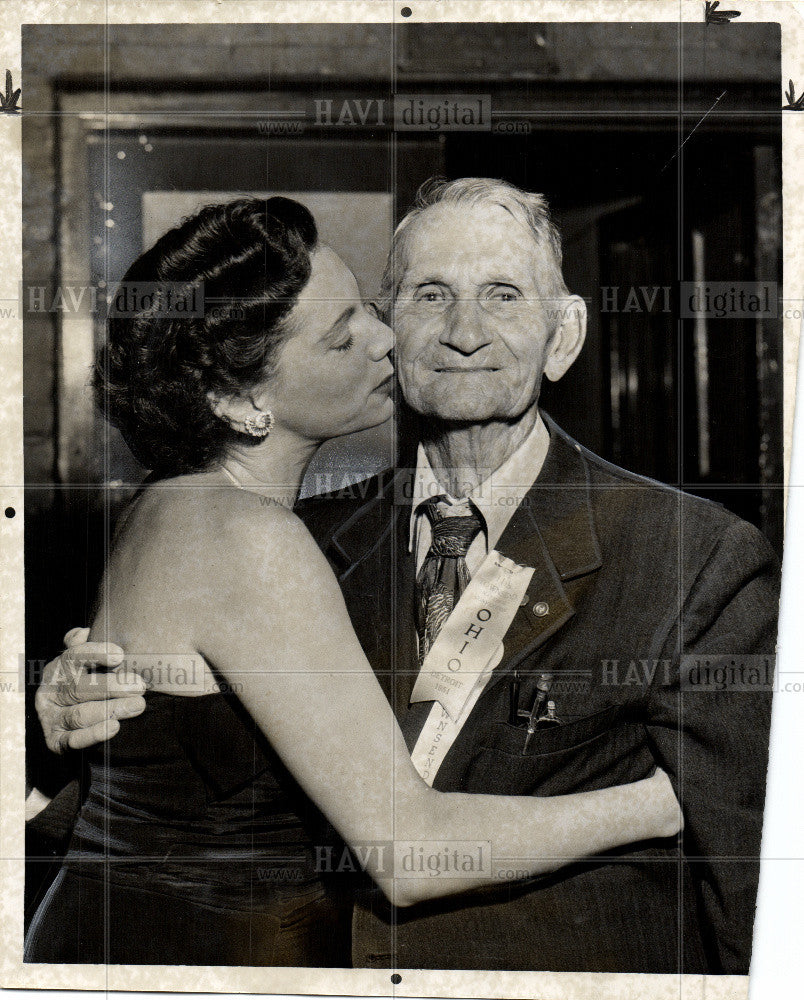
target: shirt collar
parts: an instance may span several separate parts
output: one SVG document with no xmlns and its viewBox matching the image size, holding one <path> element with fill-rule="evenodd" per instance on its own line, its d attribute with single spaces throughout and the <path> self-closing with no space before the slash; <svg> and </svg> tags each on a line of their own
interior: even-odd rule
<svg viewBox="0 0 804 1000">
<path fill-rule="evenodd" d="M 488 552 L 494 548 L 515 511 L 533 485 L 541 470 L 549 447 L 550 437 L 541 415 L 538 415 L 532 431 L 510 457 L 467 495 L 483 518 Z M 414 483 L 409 535 L 409 551 L 413 550 L 417 518 L 422 502 L 440 494 L 449 496 L 437 480 L 421 444 L 418 445 L 417 462 Z"/>
</svg>

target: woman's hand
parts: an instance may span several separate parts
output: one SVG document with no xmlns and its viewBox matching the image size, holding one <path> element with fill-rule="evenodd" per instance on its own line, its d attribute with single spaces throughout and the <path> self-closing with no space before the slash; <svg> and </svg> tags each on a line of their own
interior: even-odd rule
<svg viewBox="0 0 804 1000">
<path fill-rule="evenodd" d="M 675 836 L 684 829 L 683 813 L 667 773 L 658 767 L 654 775 L 644 781 L 645 788 L 648 799 L 647 805 L 656 819 L 656 836 L 662 838 Z"/>
</svg>

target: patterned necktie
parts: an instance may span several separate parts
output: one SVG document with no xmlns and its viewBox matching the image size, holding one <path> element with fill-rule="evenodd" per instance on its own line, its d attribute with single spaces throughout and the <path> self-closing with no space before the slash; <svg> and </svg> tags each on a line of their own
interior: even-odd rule
<svg viewBox="0 0 804 1000">
<path fill-rule="evenodd" d="M 446 496 L 440 495 L 425 501 L 420 508 L 431 522 L 432 542 L 416 579 L 416 622 L 419 639 L 419 659 L 423 661 L 470 580 L 465 556 L 473 540 L 482 528 L 482 520 L 467 501 L 449 505 Z"/>
</svg>

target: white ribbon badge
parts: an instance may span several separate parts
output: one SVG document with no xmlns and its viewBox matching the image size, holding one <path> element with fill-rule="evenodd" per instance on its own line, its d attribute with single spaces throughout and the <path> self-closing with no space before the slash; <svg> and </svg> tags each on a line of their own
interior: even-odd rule
<svg viewBox="0 0 804 1000">
<path fill-rule="evenodd" d="M 423 663 L 412 692 L 411 702 L 430 701 L 435 702 L 411 755 L 414 765 L 425 780 L 431 785 L 443 759 L 484 688 L 494 668 L 502 657 L 502 641 L 522 601 L 534 571 L 532 567 L 521 566 L 492 549 L 483 562 L 440 632 Z"/>
</svg>

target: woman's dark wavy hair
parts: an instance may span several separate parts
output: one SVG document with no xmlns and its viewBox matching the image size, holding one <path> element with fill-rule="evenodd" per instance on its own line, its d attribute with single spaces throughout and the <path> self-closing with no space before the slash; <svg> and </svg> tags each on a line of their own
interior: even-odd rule
<svg viewBox="0 0 804 1000">
<path fill-rule="evenodd" d="M 265 200 L 245 198 L 226 204 L 206 207 L 163 236 L 128 269 L 114 301 L 122 304 L 110 311 L 107 342 L 97 353 L 94 375 L 95 399 L 108 420 L 118 428 L 139 463 L 161 475 L 195 472 L 222 458 L 231 441 L 254 441 L 214 415 L 206 394 L 211 390 L 226 396 L 247 392 L 270 376 L 278 348 L 288 334 L 287 317 L 311 273 L 310 255 L 318 241 L 314 219 L 305 207 L 289 199 L 277 197 Z M 203 316 L 182 315 L 174 307 L 177 301 L 192 301 L 193 293 L 204 301 Z M 131 309 L 121 292 L 144 299 L 144 285 L 153 302 Z"/>
</svg>

